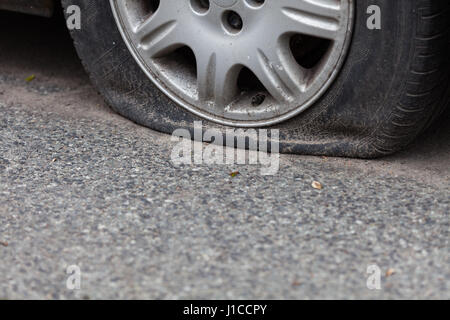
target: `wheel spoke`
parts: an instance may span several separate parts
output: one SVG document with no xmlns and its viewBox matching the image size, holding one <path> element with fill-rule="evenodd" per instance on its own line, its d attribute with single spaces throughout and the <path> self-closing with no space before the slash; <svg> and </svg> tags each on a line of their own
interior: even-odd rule
<svg viewBox="0 0 450 320">
<path fill-rule="evenodd" d="M 219 64 L 216 70 L 214 86 L 214 99 L 217 105 L 227 105 L 233 101 L 237 97 L 238 91 L 237 82 L 240 70 L 243 68 L 238 65 L 233 65 Z"/>
<path fill-rule="evenodd" d="M 145 50 L 150 57 L 152 58 L 160 56 L 172 51 L 178 47 L 183 46 L 183 41 L 182 30 L 179 25 L 178 21 L 165 11 L 168 10 L 161 6 L 157 11 L 135 29 L 135 35 L 139 43 L 139 47 Z"/>
<path fill-rule="evenodd" d="M 199 100 L 212 100 L 214 97 L 214 87 L 217 65 L 216 53 L 213 53 L 209 55 L 197 56 L 197 78 L 198 92 Z"/>
<path fill-rule="evenodd" d="M 255 65 L 250 68 L 268 91 L 277 101 L 288 103 L 293 101 L 304 90 L 305 76 L 304 70 L 297 64 L 291 54 L 286 50 L 263 51 L 262 49 L 258 49 L 257 54 L 257 58 Z"/>
<path fill-rule="evenodd" d="M 340 27 L 340 20 L 342 13 L 340 3 L 336 0 L 304 0 L 294 1 L 281 0 L 277 5 L 278 5 L 284 18 L 279 20 L 284 21 L 279 24 L 279 29 L 283 32 L 295 32 L 315 37 L 333 40 L 337 38 Z"/>
<path fill-rule="evenodd" d="M 199 100 L 208 101 L 213 101 L 216 106 L 224 106 L 232 102 L 238 94 L 237 81 L 242 66 L 235 64 L 222 55 L 216 53 L 212 53 L 207 55 L 199 55 L 197 59 L 197 80 L 199 91 Z"/>
</svg>

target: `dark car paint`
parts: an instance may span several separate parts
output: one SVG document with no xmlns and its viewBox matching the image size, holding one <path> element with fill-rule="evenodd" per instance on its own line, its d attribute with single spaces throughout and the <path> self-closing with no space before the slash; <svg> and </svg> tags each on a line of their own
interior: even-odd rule
<svg viewBox="0 0 450 320">
<path fill-rule="evenodd" d="M 54 8 L 54 0 L 0 0 L 0 10 L 7 10 L 14 11 L 43 16 L 49 17 L 53 14 Z"/>
</svg>

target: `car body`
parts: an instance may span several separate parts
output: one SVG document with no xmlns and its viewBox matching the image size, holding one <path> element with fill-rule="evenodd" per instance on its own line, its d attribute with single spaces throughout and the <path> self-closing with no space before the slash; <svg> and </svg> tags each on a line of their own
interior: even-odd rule
<svg viewBox="0 0 450 320">
<path fill-rule="evenodd" d="M 0 9 L 21 12 L 31 14 L 39 15 L 48 17 L 52 15 L 54 10 L 54 6 L 55 4 L 54 0 L 0 0 Z"/>
</svg>

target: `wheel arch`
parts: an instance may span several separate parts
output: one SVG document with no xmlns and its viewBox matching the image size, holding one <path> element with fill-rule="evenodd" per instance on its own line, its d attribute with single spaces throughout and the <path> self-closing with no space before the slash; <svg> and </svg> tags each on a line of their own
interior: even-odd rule
<svg viewBox="0 0 450 320">
<path fill-rule="evenodd" d="M 52 16 L 54 11 L 55 5 L 55 0 L 2 0 L 0 3 L 0 10 L 6 10 L 20 12 L 30 14 L 43 16 L 48 17 Z"/>
</svg>

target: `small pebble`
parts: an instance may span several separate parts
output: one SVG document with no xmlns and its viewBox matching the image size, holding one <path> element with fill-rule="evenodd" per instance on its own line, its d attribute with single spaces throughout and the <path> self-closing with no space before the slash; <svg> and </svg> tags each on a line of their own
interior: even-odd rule
<svg viewBox="0 0 450 320">
<path fill-rule="evenodd" d="M 317 181 L 314 181 L 312 184 L 312 186 L 314 189 L 321 190 L 323 189 L 323 187 L 321 183 Z"/>
</svg>

